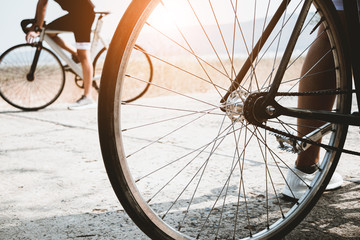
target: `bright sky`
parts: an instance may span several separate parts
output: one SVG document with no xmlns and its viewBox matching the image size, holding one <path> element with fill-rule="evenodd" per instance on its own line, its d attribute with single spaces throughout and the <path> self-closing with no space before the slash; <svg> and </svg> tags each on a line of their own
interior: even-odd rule
<svg viewBox="0 0 360 240">
<path fill-rule="evenodd" d="M 0 41 L 0 54 L 13 45 L 23 43 L 25 42 L 25 36 L 21 29 L 20 25 L 21 19 L 34 18 L 37 0 L 1 0 L 0 7 L 0 27 L 2 34 Z M 112 14 L 106 17 L 104 21 L 103 31 L 102 32 L 104 37 L 110 39 L 113 32 L 123 13 L 126 9 L 131 0 L 92 0 L 95 6 L 97 11 L 110 11 Z M 49 0 L 48 9 L 45 21 L 50 22 L 54 19 L 66 14 L 55 1 Z M 74 38 L 69 36 L 69 40 Z"/>
<path fill-rule="evenodd" d="M 37 0 L 0 0 L 0 27 L 2 34 L 0 41 L 0 54 L 10 47 L 25 42 L 25 34 L 21 31 L 20 23 L 22 19 L 34 18 Z M 132 0 L 92 0 L 96 7 L 96 11 L 109 11 L 113 13 L 105 18 L 102 32 L 102 36 L 106 39 L 110 40 L 113 33 L 122 15 L 131 1 Z M 197 22 L 186 0 L 181 1 L 167 0 L 166 5 L 175 19 L 181 20 L 184 25 L 193 24 Z M 217 0 L 213 0 L 212 4 L 217 13 L 221 16 L 221 21 L 225 23 L 234 21 L 234 16 L 229 1 Z M 203 20 L 205 24 L 215 24 L 214 19 L 207 16 L 210 11 L 210 7 L 207 0 L 192 0 L 191 3 L 197 9 L 201 9 L 204 11 L 197 11 L 198 16 Z M 47 15 L 45 19 L 48 23 L 62 15 L 66 14 L 55 1 L 49 0 Z M 169 14 L 162 14 L 160 10 L 152 20 L 162 25 L 173 24 L 168 18 Z M 245 21 L 254 15 L 251 11 L 247 12 L 242 11 L 237 17 L 242 21 Z M 266 6 L 256 5 L 257 10 L 256 17 L 264 17 L 266 12 Z M 242 1 L 241 5 L 241 9 L 251 9 L 255 6 L 253 1 Z M 270 12 L 275 10 L 278 6 L 280 0 L 271 2 L 271 8 Z M 74 38 L 71 34 L 61 35 L 66 41 L 70 40 L 74 42 Z M 165 21 L 163 17 L 167 17 Z M 180 13 L 184 15 L 179 15 Z"/>
</svg>

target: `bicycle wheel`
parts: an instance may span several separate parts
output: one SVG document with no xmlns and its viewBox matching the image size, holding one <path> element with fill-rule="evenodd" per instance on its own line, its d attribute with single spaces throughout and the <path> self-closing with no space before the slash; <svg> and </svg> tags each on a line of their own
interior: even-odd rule
<svg viewBox="0 0 360 240">
<path fill-rule="evenodd" d="M 20 44 L 9 49 L 0 56 L 0 94 L 6 102 L 19 109 L 30 111 L 38 110 L 46 107 L 55 101 L 60 95 L 64 87 L 65 81 L 65 74 L 61 63 L 57 56 L 47 48 L 43 47 L 41 51 L 33 78 L 29 78 L 28 76 L 35 54 L 37 47 L 29 44 Z"/>
<path fill-rule="evenodd" d="M 102 153 L 107 172 L 113 188 L 123 207 L 136 224 L 152 239 L 241 239 L 251 237 L 255 239 L 281 238 L 298 224 L 314 206 L 332 175 L 340 155 L 336 149 L 343 146 L 347 130 L 347 125 L 334 124 L 330 133 L 322 138 L 320 168 L 305 194 L 295 202 L 284 201 L 281 194 L 286 182 L 286 175 L 294 165 L 297 154 L 278 148 L 279 144 L 274 133 L 293 136 L 297 135 L 297 118 L 281 115 L 256 125 L 244 109 L 254 92 L 261 96 L 269 91 L 277 72 L 285 73 L 275 100 L 284 107 L 296 107 L 299 93 L 297 88 L 299 81 L 307 75 L 320 76 L 323 72 L 300 73 L 308 49 L 317 42 L 316 30 L 321 24 L 326 29 L 318 34 L 327 36 L 331 45 L 326 53 L 336 65 L 326 70 L 335 73 L 336 89 L 347 90 L 351 88 L 345 48 L 335 9 L 324 0 L 313 1 L 310 8 L 304 7 L 309 1 L 281 1 L 275 0 L 241 1 L 204 0 L 184 1 L 146 1 L 134 0 L 120 22 L 110 46 L 104 69 L 99 104 L 99 130 Z M 142 45 L 151 58 L 156 74 L 156 83 L 152 84 L 152 92 L 156 90 L 156 96 L 140 99 L 135 103 L 123 103 L 122 98 L 127 89 L 125 83 L 130 80 L 144 81 L 136 73 L 128 74 L 129 61 L 134 51 L 134 44 Z M 279 67 L 292 31 L 298 27 L 300 12 L 305 13 L 306 18 L 292 54 L 283 70 Z M 336 94 L 332 112 L 349 113 L 351 94 Z M 225 100 L 221 101 L 237 77 L 242 79 Z M 276 18 L 278 19 L 268 38 L 263 37 Z M 323 55 L 315 65 L 322 64 Z M 239 76 L 243 71 L 239 69 L 245 69 L 244 77 Z"/>
<path fill-rule="evenodd" d="M 153 75 L 153 68 L 151 60 L 144 49 L 137 45 L 135 45 L 134 49 L 135 51 L 130 60 L 128 72 L 131 76 L 136 75 L 144 81 L 135 81 L 131 79 L 125 82 L 126 86 L 125 87 L 127 90 L 123 94 L 122 101 L 127 103 L 134 101 L 142 96 L 146 93 L 150 86 L 152 81 Z M 107 52 L 107 48 L 103 48 L 99 52 L 95 58 L 93 63 L 94 69 L 94 76 L 101 76 L 103 66 Z M 94 88 L 98 90 L 100 85 L 100 78 L 94 81 L 93 84 Z"/>
</svg>

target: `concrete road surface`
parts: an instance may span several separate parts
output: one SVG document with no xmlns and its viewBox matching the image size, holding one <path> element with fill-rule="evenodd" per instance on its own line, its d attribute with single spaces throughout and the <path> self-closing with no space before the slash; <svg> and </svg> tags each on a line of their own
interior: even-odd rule
<svg viewBox="0 0 360 240">
<path fill-rule="evenodd" d="M 111 188 L 102 161 L 98 139 L 96 109 L 77 111 L 68 111 L 64 105 L 54 105 L 44 110 L 36 112 L 23 112 L 10 107 L 0 108 L 0 239 L 139 239 L 148 239 L 132 222 L 123 210 Z M 336 191 L 326 193 L 311 213 L 286 239 L 360 239 L 360 158 L 344 154 L 337 171 L 345 177 L 345 185 Z M 347 143 L 347 147 L 359 150 L 360 128 L 351 128 Z"/>
</svg>

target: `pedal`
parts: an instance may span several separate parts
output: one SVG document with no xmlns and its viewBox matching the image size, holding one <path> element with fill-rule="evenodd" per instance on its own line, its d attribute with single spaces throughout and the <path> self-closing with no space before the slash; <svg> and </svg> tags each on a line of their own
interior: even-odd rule
<svg viewBox="0 0 360 240">
<path fill-rule="evenodd" d="M 308 143 L 304 141 L 298 140 L 278 134 L 272 134 L 275 135 L 276 139 L 279 143 L 279 148 L 286 151 L 296 153 L 300 153 L 308 149 L 312 144 Z M 320 141 L 321 138 L 326 135 L 332 131 L 333 131 L 334 127 L 331 123 L 327 123 L 322 126 L 316 129 L 305 136 L 302 139 L 315 142 Z"/>
<path fill-rule="evenodd" d="M 64 71 L 71 71 L 71 69 L 69 65 L 64 65 L 63 67 Z"/>
<path fill-rule="evenodd" d="M 276 139 L 279 144 L 278 148 L 284 151 L 295 153 L 299 153 L 305 150 L 302 147 L 302 143 L 292 138 L 291 138 L 278 134 L 271 133 L 276 137 Z"/>
<path fill-rule="evenodd" d="M 77 75 L 69 65 L 64 65 L 63 67 L 64 71 L 72 73 L 76 76 L 77 76 Z"/>
</svg>

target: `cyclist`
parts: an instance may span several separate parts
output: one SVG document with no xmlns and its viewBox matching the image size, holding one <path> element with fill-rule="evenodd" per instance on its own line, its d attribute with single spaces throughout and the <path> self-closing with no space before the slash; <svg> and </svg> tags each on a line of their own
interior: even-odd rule
<svg viewBox="0 0 360 240">
<path fill-rule="evenodd" d="M 76 42 L 76 49 L 62 40 L 57 34 L 48 34 L 60 47 L 72 54 L 72 57 L 75 62 L 80 62 L 82 67 L 84 87 L 84 93 L 82 97 L 73 104 L 69 105 L 68 109 L 80 109 L 96 107 L 96 103 L 91 96 L 91 87 L 93 72 L 93 67 L 91 63 L 90 50 L 90 40 L 91 28 L 95 15 L 94 10 L 94 6 L 90 0 L 54 0 L 60 5 L 62 9 L 69 13 L 55 20 L 46 26 L 47 29 L 66 31 L 70 31 L 74 33 Z M 47 7 L 48 0 L 38 0 L 35 17 L 36 22 L 30 29 L 26 36 L 27 42 L 33 42 L 35 38 L 39 36 L 40 32 L 39 30 L 44 26 L 44 19 Z"/>
<path fill-rule="evenodd" d="M 326 54 L 330 48 L 329 40 L 325 34 L 318 34 L 318 38 L 314 44 L 310 48 L 301 71 L 301 76 L 308 75 L 300 81 L 299 88 L 299 92 L 303 92 L 330 89 L 335 89 L 335 72 L 329 72 L 328 69 L 335 69 L 332 54 Z M 289 170 L 286 180 L 289 185 L 284 185 L 283 194 L 288 197 L 298 199 L 303 195 L 308 188 L 303 181 L 305 181 L 308 185 L 313 180 L 318 169 L 317 165 L 319 160 L 319 147 L 313 145 L 307 150 L 299 154 L 292 172 Z M 324 110 L 331 110 L 336 96 L 313 96 L 311 97 L 299 97 L 298 108 Z M 313 130 L 304 126 L 312 126 L 317 127 L 322 125 L 324 123 L 318 121 L 303 119 L 298 119 L 298 132 L 305 135 Z M 329 183 L 326 188 L 327 191 L 341 187 L 343 180 L 341 176 L 335 171 Z M 344 19 L 343 6 L 343 0 L 332 0 L 342 20 Z M 318 33 L 324 32 L 324 26 L 320 25 Z M 360 5 L 360 0 L 357 0 L 359 7 Z M 319 61 L 324 55 L 325 57 L 320 61 Z M 321 74 L 312 74 L 316 72 Z"/>
</svg>

